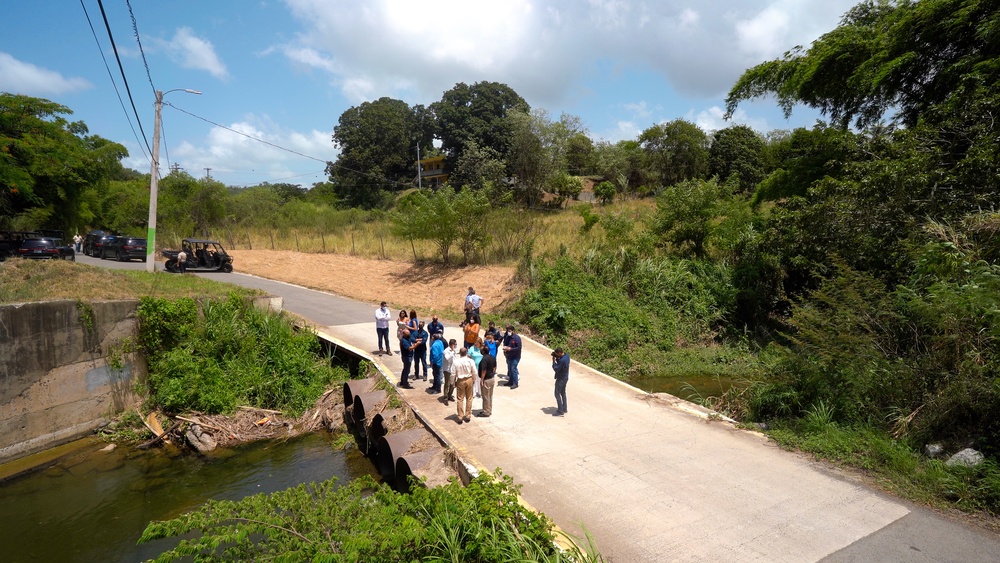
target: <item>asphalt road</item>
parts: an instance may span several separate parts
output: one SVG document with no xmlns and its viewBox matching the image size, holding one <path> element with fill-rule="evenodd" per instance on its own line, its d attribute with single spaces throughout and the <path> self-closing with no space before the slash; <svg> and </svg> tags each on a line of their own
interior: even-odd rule
<svg viewBox="0 0 1000 563">
<path fill-rule="evenodd" d="M 602 552 L 613 561 L 807 561 L 1000 562 L 1000 536 L 868 488 L 827 465 L 778 448 L 762 436 L 710 418 L 694 406 L 668 396 L 651 396 L 573 361 L 568 391 L 570 414 L 555 418 L 549 349 L 526 339 L 519 389 L 496 388 L 493 417 L 459 425 L 453 403 L 445 406 L 439 395 L 428 394 L 422 382 L 402 394 L 468 459 L 482 468 L 501 468 L 523 486 L 523 499 L 552 518 L 562 529 L 581 537 L 585 528 L 594 536 Z M 283 296 L 285 308 L 327 327 L 326 332 L 365 350 L 375 347 L 374 305 L 253 276 L 213 273 L 203 275 Z M 398 355 L 373 358 L 386 372 L 396 377 L 401 366 Z M 143 263 L 122 264 L 80 257 L 79 261 L 110 267 L 143 268 Z M 454 324 L 445 329 L 448 338 L 461 338 Z"/>
</svg>

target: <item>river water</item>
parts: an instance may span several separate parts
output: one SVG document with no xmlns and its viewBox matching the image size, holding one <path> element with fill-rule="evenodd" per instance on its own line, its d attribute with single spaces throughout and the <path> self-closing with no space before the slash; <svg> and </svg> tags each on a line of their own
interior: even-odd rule
<svg viewBox="0 0 1000 563">
<path fill-rule="evenodd" d="M 141 451 L 122 446 L 108 453 L 99 450 L 107 444 L 91 439 L 79 442 L 79 449 L 44 468 L 0 483 L 0 562 L 84 562 L 139 561 L 151 558 L 176 544 L 174 538 L 137 546 L 136 542 L 149 521 L 169 519 L 197 507 L 210 499 L 236 500 L 252 494 L 267 493 L 336 476 L 344 482 L 363 475 L 378 475 L 372 464 L 354 448 L 346 452 L 333 450 L 328 433 L 316 433 L 285 441 L 259 442 L 209 456 L 153 449 Z"/>
</svg>

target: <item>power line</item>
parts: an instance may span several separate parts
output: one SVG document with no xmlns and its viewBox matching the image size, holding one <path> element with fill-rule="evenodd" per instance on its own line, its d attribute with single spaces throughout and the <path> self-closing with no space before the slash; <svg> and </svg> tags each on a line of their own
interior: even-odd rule
<svg viewBox="0 0 1000 563">
<path fill-rule="evenodd" d="M 147 138 L 141 124 L 141 120 L 138 115 L 130 90 L 113 36 L 105 11 L 102 0 L 98 0 L 98 4 L 100 8 L 105 25 L 115 56 L 123 81 L 128 96 L 138 125 L 146 145 L 148 152 L 152 155 L 152 150 L 149 146 Z"/>
<path fill-rule="evenodd" d="M 126 0 L 126 2 L 131 20 L 135 38 L 137 42 L 143 63 L 144 64 L 148 80 L 155 97 L 156 90 L 151 78 L 149 67 L 141 42 L 137 27 L 137 23 L 133 11 L 130 0 Z"/>
<path fill-rule="evenodd" d="M 99 40 L 83 0 L 81 0 L 81 7 L 82 7 L 89 26 L 98 48 L 112 84 L 120 103 L 122 109 L 126 116 L 127 121 L 140 148 L 141 151 L 144 143 L 140 140 L 127 110 L 124 105 L 124 102 L 117 87 L 114 77 L 108 65 L 102 48 Z M 151 160 L 147 151 L 144 155 L 147 159 Z"/>
</svg>

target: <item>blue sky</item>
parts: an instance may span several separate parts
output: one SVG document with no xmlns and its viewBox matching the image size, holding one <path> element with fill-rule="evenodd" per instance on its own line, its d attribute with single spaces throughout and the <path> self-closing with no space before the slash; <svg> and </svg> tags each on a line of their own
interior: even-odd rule
<svg viewBox="0 0 1000 563">
<path fill-rule="evenodd" d="M 646 2 L 627 0 L 458 0 L 415 2 L 404 0 L 130 1 L 149 74 L 140 54 L 126 0 L 102 0 L 148 144 L 152 146 L 154 88 L 165 91 L 180 87 L 203 91 L 203 95 L 169 92 L 164 101 L 203 119 L 164 106 L 161 172 L 175 163 L 197 178 L 209 174 L 228 185 L 252 185 L 266 181 L 311 184 L 325 179 L 323 161 L 337 158 L 331 131 L 344 110 L 385 95 L 421 105 L 432 103 L 457 82 L 495 81 L 508 84 L 536 108 L 579 116 L 595 140 L 634 139 L 643 129 L 660 122 L 686 117 L 708 131 L 728 126 L 722 119 L 725 94 L 744 69 L 806 44 L 834 28 L 855 0 L 659 0 Z M 97 0 L 37 2 L 6 2 L 0 30 L 0 90 L 50 99 L 73 109 L 72 119 L 85 121 L 92 133 L 124 144 L 131 154 L 125 165 L 147 172 L 151 164 L 115 61 Z M 772 100 L 743 104 L 733 120 L 761 131 L 810 125 L 820 116 L 801 107 L 786 121 Z M 236 130 L 305 156 L 251 140 L 224 128 Z M 105 65 L 105 59 L 128 111 L 123 110 Z M 96 31 L 97 41 L 88 24 L 84 6 Z"/>
</svg>

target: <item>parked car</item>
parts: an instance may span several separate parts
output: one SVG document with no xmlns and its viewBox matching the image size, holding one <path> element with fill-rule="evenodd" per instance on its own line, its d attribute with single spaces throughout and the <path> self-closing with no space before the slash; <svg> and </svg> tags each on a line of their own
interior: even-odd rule
<svg viewBox="0 0 1000 563">
<path fill-rule="evenodd" d="M 59 239 L 45 238 L 34 238 L 24 240 L 18 249 L 18 255 L 24 258 L 39 259 L 60 259 L 75 260 L 75 253 L 71 246 L 63 245 Z"/>
<path fill-rule="evenodd" d="M 99 256 L 99 245 L 103 245 L 104 240 L 111 235 L 103 230 L 92 230 L 85 236 L 82 249 L 84 254 L 90 256 Z"/>
<path fill-rule="evenodd" d="M 146 260 L 147 244 L 146 239 L 134 237 L 120 236 L 122 237 L 116 237 L 106 242 L 102 247 L 101 257 L 105 259 L 109 257 L 113 257 L 119 261 L 129 261 L 133 259 Z"/>
<path fill-rule="evenodd" d="M 233 258 L 225 250 L 219 242 L 210 240 L 198 239 L 183 239 L 182 248 L 188 254 L 184 270 L 191 271 L 220 271 L 228 273 L 233 271 Z M 166 257 L 165 268 L 172 273 L 181 271 L 176 260 L 180 250 L 165 250 L 161 253 Z"/>
</svg>

